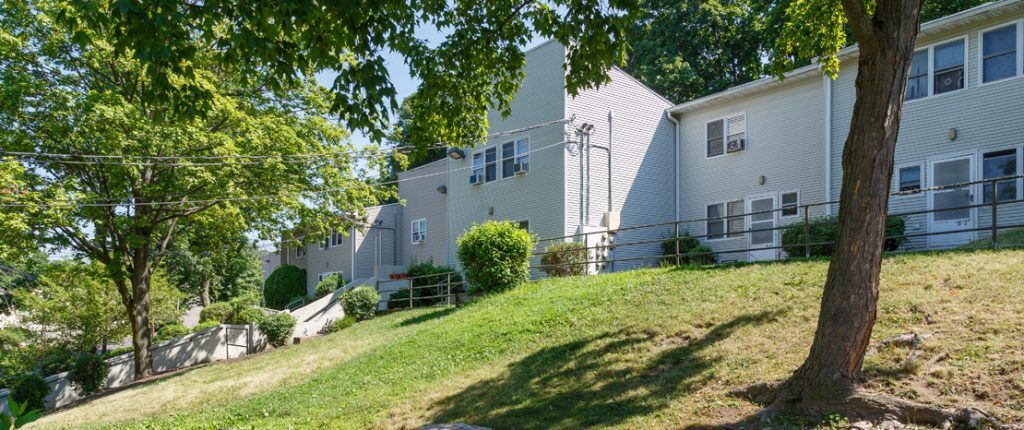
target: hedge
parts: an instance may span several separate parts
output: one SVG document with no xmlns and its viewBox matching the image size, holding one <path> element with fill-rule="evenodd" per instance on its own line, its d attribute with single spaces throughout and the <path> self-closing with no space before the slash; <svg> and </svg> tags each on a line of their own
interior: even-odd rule
<svg viewBox="0 0 1024 430">
<path fill-rule="evenodd" d="M 544 253 L 541 258 L 541 268 L 547 275 L 555 277 L 580 276 L 587 274 L 589 255 L 586 245 L 582 242 L 565 242 L 553 244 L 544 249 Z"/>
<path fill-rule="evenodd" d="M 810 245 L 810 257 L 831 257 L 833 250 L 833 244 L 836 239 L 837 224 L 838 216 L 824 216 L 811 219 L 807 228 L 810 234 L 810 243 L 822 243 L 818 245 Z M 782 242 L 783 250 L 791 257 L 805 257 L 805 226 L 802 222 L 788 226 L 784 229 L 782 235 Z M 904 235 L 906 230 L 905 218 L 898 216 L 888 216 L 886 222 L 885 233 L 887 237 Z M 906 239 L 902 237 L 885 239 L 884 250 L 888 252 L 897 250 Z"/>
<path fill-rule="evenodd" d="M 264 297 L 267 308 L 283 310 L 292 298 L 298 296 L 306 296 L 306 271 L 296 266 L 287 264 L 279 267 L 267 278 L 264 288 Z"/>
</svg>

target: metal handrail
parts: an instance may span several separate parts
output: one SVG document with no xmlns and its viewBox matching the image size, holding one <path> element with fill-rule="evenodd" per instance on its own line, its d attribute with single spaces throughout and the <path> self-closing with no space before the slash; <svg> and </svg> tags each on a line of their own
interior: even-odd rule
<svg viewBox="0 0 1024 430">
<path fill-rule="evenodd" d="M 558 253 L 588 251 L 587 261 L 581 262 L 530 265 L 531 269 L 649 260 L 655 259 L 661 261 L 675 259 L 678 265 L 683 258 L 710 255 L 747 253 L 752 251 L 803 248 L 805 258 L 810 256 L 812 247 L 834 245 L 834 241 L 810 242 L 810 229 L 817 226 L 838 224 L 838 219 L 810 218 L 811 208 L 839 203 L 834 201 L 798 205 L 798 214 L 802 214 L 803 221 L 777 225 L 769 228 L 746 229 L 729 232 L 726 223 L 726 230 L 717 234 L 687 235 L 694 239 L 707 239 L 713 236 L 727 240 L 732 236 L 745 236 L 751 233 L 775 231 L 802 227 L 804 231 L 802 243 L 693 253 L 680 251 L 679 244 L 685 236 L 680 234 L 680 227 L 685 224 L 724 220 L 780 211 L 793 208 L 778 208 L 733 215 L 663 222 L 625 227 L 609 232 L 587 232 L 539 239 L 538 245 L 547 242 L 594 235 L 670 226 L 674 232 L 672 236 L 655 239 L 645 239 L 624 243 L 615 242 L 567 250 L 549 250 L 535 251 L 530 254 L 536 256 Z M 991 185 L 991 201 L 953 207 L 888 213 L 886 217 L 902 217 L 967 209 L 990 208 L 991 226 L 886 236 L 884 240 L 905 239 L 962 233 L 988 231 L 992 232 L 992 245 L 997 248 L 999 230 L 1024 227 L 1024 224 L 998 224 L 999 206 L 1022 203 L 1024 199 L 998 199 L 998 184 L 1023 179 L 1024 175 L 1010 175 L 996 178 L 938 186 L 891 194 L 891 196 L 902 196 L 982 185 Z M 674 241 L 676 248 L 674 253 L 625 258 L 591 258 L 591 251 L 606 249 L 615 250 L 628 247 L 662 243 Z"/>
</svg>

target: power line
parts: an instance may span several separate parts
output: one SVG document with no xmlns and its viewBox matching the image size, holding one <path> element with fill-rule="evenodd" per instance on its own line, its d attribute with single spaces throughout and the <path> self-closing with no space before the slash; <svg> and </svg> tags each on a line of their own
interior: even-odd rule
<svg viewBox="0 0 1024 430">
<path fill-rule="evenodd" d="M 256 165 L 274 163 L 297 164 L 324 161 L 323 157 L 341 156 L 346 155 L 354 159 L 375 157 L 377 154 L 348 154 L 341 152 L 308 153 L 304 154 L 222 155 L 154 156 L 134 155 L 84 154 L 12 151 L 0 151 L 0 155 L 13 156 L 15 161 L 26 163 L 44 163 L 74 165 L 147 166 L 187 167 Z M 573 118 L 554 120 L 512 130 L 488 134 L 485 138 L 489 139 L 516 134 L 560 123 L 573 122 Z M 390 149 L 397 151 L 405 149 L 419 149 L 409 145 L 399 145 Z M 428 147 L 441 148 L 449 146 L 442 141 Z M 206 160 L 250 160 L 248 161 L 204 161 Z M 182 162 L 188 160 L 201 160 L 196 162 Z M 45 161 L 38 159 L 51 159 Z"/>
<path fill-rule="evenodd" d="M 186 196 L 176 196 L 174 201 L 147 202 L 88 202 L 84 203 L 72 202 L 48 203 L 2 203 L 0 207 L 37 207 L 41 208 L 90 207 L 173 206 L 181 206 L 186 209 L 225 202 L 278 199 L 288 197 L 301 197 L 309 195 L 314 195 L 332 192 L 342 192 L 350 190 L 393 185 L 408 181 L 443 175 L 453 172 L 472 169 L 476 166 L 471 165 L 449 170 L 388 181 L 357 185 L 349 187 L 319 190 L 310 190 L 302 192 L 268 195 L 229 197 L 195 200 L 188 200 L 187 197 L 196 197 L 196 195 Z M 564 140 L 538 148 L 529 150 L 531 154 L 573 142 Z"/>
</svg>

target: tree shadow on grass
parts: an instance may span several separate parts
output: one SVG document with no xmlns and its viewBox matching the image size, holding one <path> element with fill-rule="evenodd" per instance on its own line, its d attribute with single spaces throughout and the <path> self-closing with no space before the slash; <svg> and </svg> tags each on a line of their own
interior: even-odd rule
<svg viewBox="0 0 1024 430">
<path fill-rule="evenodd" d="M 400 326 L 409 326 L 445 317 L 455 312 L 457 308 L 453 306 L 446 306 L 446 307 L 437 309 L 433 311 L 410 318 L 403 320 L 400 324 Z"/>
<path fill-rule="evenodd" d="M 577 428 L 618 424 L 634 417 L 651 414 L 667 406 L 679 392 L 694 391 L 715 378 L 712 368 L 721 359 L 705 357 L 701 352 L 731 335 L 741 327 L 765 324 L 779 318 L 781 311 L 743 315 L 716 327 L 697 339 L 684 336 L 663 337 L 651 332 L 636 333 L 624 331 L 610 332 L 540 350 L 509 366 L 507 373 L 477 383 L 436 403 L 433 407 L 436 413 L 431 422 L 465 422 L 497 428 L 536 429 Z M 643 349 L 653 350 L 649 358 L 643 355 Z"/>
</svg>

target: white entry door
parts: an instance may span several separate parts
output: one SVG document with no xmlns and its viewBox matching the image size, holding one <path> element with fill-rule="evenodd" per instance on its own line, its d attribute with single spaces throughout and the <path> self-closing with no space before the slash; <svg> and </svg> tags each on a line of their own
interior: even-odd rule
<svg viewBox="0 0 1024 430">
<path fill-rule="evenodd" d="M 777 260 L 778 255 L 776 230 L 768 230 L 776 227 L 775 197 L 770 195 L 765 197 L 756 197 L 748 200 L 746 210 L 748 214 L 747 230 L 752 230 L 748 234 L 749 261 Z"/>
<path fill-rule="evenodd" d="M 939 233 L 970 229 L 975 228 L 975 209 L 962 207 L 974 204 L 973 186 L 962 186 L 936 191 L 932 191 L 928 193 L 929 222 L 928 227 L 930 233 Z M 968 155 L 932 161 L 930 165 L 929 186 L 934 187 L 970 182 L 973 177 L 973 157 Z M 958 246 L 967 243 L 975 238 L 975 232 L 964 232 L 929 235 L 929 247 L 936 248 L 946 248 Z"/>
</svg>

